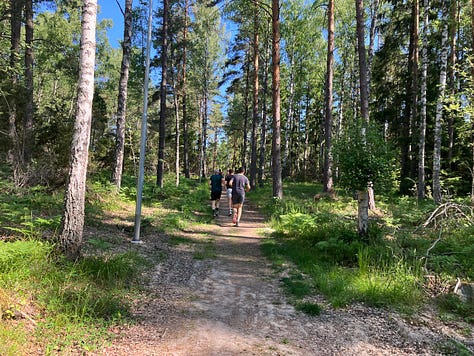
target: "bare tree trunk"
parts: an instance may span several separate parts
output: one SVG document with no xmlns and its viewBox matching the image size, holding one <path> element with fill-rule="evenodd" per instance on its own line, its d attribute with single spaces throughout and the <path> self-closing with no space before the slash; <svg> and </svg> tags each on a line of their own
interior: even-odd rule
<svg viewBox="0 0 474 356">
<path fill-rule="evenodd" d="M 9 110 L 9 122 L 8 135 L 11 145 L 11 147 L 8 152 L 8 160 L 13 169 L 13 179 L 16 184 L 19 182 L 20 170 L 23 165 L 20 144 L 17 130 L 18 112 L 18 102 L 17 102 L 19 86 L 17 69 L 18 59 L 20 55 L 21 18 L 21 15 L 23 7 L 23 1 L 15 0 L 11 0 L 10 3 L 11 15 L 10 19 L 11 31 L 11 36 L 10 40 L 11 46 L 10 54 L 11 80 L 11 91 L 8 102 Z"/>
<path fill-rule="evenodd" d="M 25 46 L 26 44 L 25 53 L 25 78 L 26 102 L 24 123 L 23 144 L 23 161 L 26 166 L 30 165 L 35 142 L 34 137 L 34 111 L 33 88 L 33 65 L 34 61 L 33 48 L 34 31 L 33 14 L 33 0 L 25 0 Z"/>
<path fill-rule="evenodd" d="M 249 84 L 250 78 L 250 67 L 249 52 L 247 52 L 245 61 L 246 79 L 244 98 L 244 118 L 242 138 L 243 138 L 243 146 L 241 156 L 242 154 L 241 162 L 241 166 L 247 171 L 247 142 L 248 138 L 247 133 L 248 124 L 249 108 L 249 102 L 250 82 Z"/>
<path fill-rule="evenodd" d="M 327 63 L 326 81 L 325 125 L 325 148 L 324 152 L 323 191 L 327 193 L 333 191 L 333 184 L 332 169 L 333 165 L 332 146 L 332 114 L 333 96 L 332 92 L 333 88 L 333 75 L 334 53 L 334 33 L 335 29 L 334 22 L 334 0 L 329 0 L 328 7 L 328 40 Z"/>
<path fill-rule="evenodd" d="M 356 9 L 357 29 L 358 49 L 359 71 L 360 99 L 360 110 L 361 116 L 364 121 L 365 125 L 367 125 L 369 121 L 368 92 L 367 71 L 367 67 L 365 43 L 365 36 L 364 32 L 365 27 L 364 22 L 364 9 L 363 0 L 356 0 Z"/>
<path fill-rule="evenodd" d="M 442 130 L 443 109 L 446 84 L 447 69 L 448 49 L 448 24 L 447 19 L 448 13 L 447 4 L 443 3 L 443 10 L 442 21 L 443 25 L 442 30 L 441 56 L 440 65 L 440 78 L 439 91 L 436 110 L 434 138 L 433 167 L 433 198 L 436 203 L 441 203 L 442 196 L 440 179 L 441 167 L 441 152 Z"/>
<path fill-rule="evenodd" d="M 92 113 L 92 106 L 94 91 L 95 41 L 97 4 L 97 0 L 83 0 L 80 59 L 80 68 L 77 99 L 77 109 L 70 155 L 70 165 L 64 200 L 64 209 L 59 237 L 61 249 L 69 259 L 75 260 L 80 256 L 83 234 L 86 182 Z"/>
<path fill-rule="evenodd" d="M 117 105 L 116 135 L 113 170 L 112 175 L 112 182 L 116 187 L 119 192 L 121 185 L 124 157 L 125 137 L 126 113 L 128 90 L 128 83 L 130 62 L 131 48 L 132 24 L 132 4 L 133 0 L 125 0 L 124 23 L 124 30 L 122 48 L 122 56 Z"/>
<path fill-rule="evenodd" d="M 184 45 L 183 50 L 183 76 L 182 80 L 183 92 L 183 110 L 183 149 L 184 171 L 186 178 L 190 178 L 189 157 L 189 139 L 188 134 L 187 111 L 187 42 L 188 20 L 188 13 L 189 7 L 188 0 L 185 0 L 185 15 L 183 31 L 183 41 Z"/>
<path fill-rule="evenodd" d="M 474 206 L 474 119 L 472 116 L 471 118 L 471 131 L 472 129 L 471 136 L 472 158 L 471 166 L 472 164 L 471 172 L 472 176 L 471 189 L 471 204 L 473 204 Z M 471 31 L 472 47 L 473 52 L 474 50 L 474 11 L 471 11 Z M 471 69 L 471 85 L 474 85 L 474 64 Z M 471 8 L 474 9 L 474 0 L 471 0 Z M 427 1 L 429 0 L 424 0 Z"/>
<path fill-rule="evenodd" d="M 159 134 L 158 160 L 157 169 L 157 181 L 156 183 L 158 187 L 163 188 L 165 150 L 166 124 L 166 120 L 167 110 L 166 106 L 167 92 L 167 62 L 168 58 L 167 54 L 168 50 L 168 28 L 169 6 L 169 0 L 163 0 L 163 20 L 162 39 L 161 64 L 162 75 L 160 89 L 160 111 Z"/>
<path fill-rule="evenodd" d="M 272 143 L 272 167 L 273 189 L 273 197 L 281 199 L 283 196 L 283 189 L 281 171 L 281 130 L 280 107 L 280 22 L 279 17 L 280 11 L 279 4 L 279 0 L 272 0 L 272 84 L 272 107 L 273 121 L 272 126 L 273 130 Z"/>
<path fill-rule="evenodd" d="M 449 38 L 450 44 L 449 65 L 449 87 L 452 95 L 455 96 L 457 89 L 456 83 L 457 45 L 457 31 L 460 20 L 459 17 L 459 1 L 457 0 L 451 2 L 450 6 L 449 25 Z M 449 113 L 448 118 L 448 148 L 447 161 L 450 168 L 453 160 L 454 149 L 455 127 L 454 123 L 455 117 L 452 113 Z"/>
<path fill-rule="evenodd" d="M 425 174 L 426 136 L 427 120 L 427 79 L 428 57 L 428 37 L 429 15 L 429 0 L 424 0 L 423 20 L 422 57 L 421 87 L 420 92 L 420 118 L 419 141 L 418 166 L 418 199 L 422 200 L 425 199 L 425 187 L 426 189 Z"/>
<path fill-rule="evenodd" d="M 286 121 L 284 131 L 284 149 L 282 167 L 282 173 L 283 177 L 288 177 L 292 175 L 292 168 L 291 155 L 292 143 L 291 145 L 292 137 L 292 132 L 294 117 L 294 112 L 295 82 L 294 84 L 295 79 L 294 70 L 295 72 L 294 54 L 294 50 L 292 46 L 288 52 L 289 62 L 289 90 L 287 103 L 288 109 Z"/>
<path fill-rule="evenodd" d="M 262 116 L 261 127 L 260 148 L 259 165 L 258 172 L 258 176 L 257 180 L 260 187 L 263 187 L 263 181 L 265 174 L 265 156 L 266 150 L 267 116 L 267 105 L 268 81 L 268 64 L 270 56 L 269 53 L 269 41 L 265 41 L 266 45 L 265 54 L 265 64 L 263 67 L 263 91 L 262 95 L 263 99 L 262 104 Z"/>
<path fill-rule="evenodd" d="M 360 110 L 364 126 L 363 131 L 365 134 L 365 130 L 368 126 L 369 121 L 368 100 L 367 65 L 366 64 L 365 36 L 364 34 L 365 30 L 364 21 L 364 9 L 363 0 L 356 0 L 357 36 L 358 47 L 359 67 L 360 99 Z M 359 196 L 358 203 L 358 217 L 359 221 L 358 228 L 359 235 L 364 239 L 368 234 L 368 218 L 369 196 L 368 192 L 371 182 L 367 182 L 368 186 L 366 191 L 359 191 L 358 196 Z"/>
<path fill-rule="evenodd" d="M 173 97 L 173 101 L 175 121 L 175 176 L 176 174 L 175 180 L 175 184 L 178 188 L 180 181 L 180 124 L 179 111 L 178 88 L 177 79 L 172 73 Z M 174 58 L 174 55 L 171 56 Z"/>
<path fill-rule="evenodd" d="M 254 41 L 253 45 L 254 49 L 254 56 L 253 60 L 254 64 L 253 92 L 252 115 L 252 123 L 251 146 L 251 154 L 249 178 L 251 188 L 255 189 L 256 185 L 257 165 L 257 133 L 258 121 L 259 99 L 259 17 L 258 4 L 259 3 L 255 2 L 254 27 Z"/>
</svg>

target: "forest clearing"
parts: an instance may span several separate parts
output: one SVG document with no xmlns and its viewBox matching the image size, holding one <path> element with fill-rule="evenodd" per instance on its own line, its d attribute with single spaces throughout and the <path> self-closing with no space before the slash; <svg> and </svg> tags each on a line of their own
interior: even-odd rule
<svg viewBox="0 0 474 356">
<path fill-rule="evenodd" d="M 7 0 L 0 3 L 0 355 L 241 354 L 473 355 L 474 291 L 474 0 L 285 0 L 116 0 Z M 249 188 L 241 227 L 224 214 L 213 218 L 216 192 L 209 177 L 232 169 L 246 175 L 235 179 Z M 244 188 L 231 187 L 233 197 L 243 198 Z"/>
</svg>

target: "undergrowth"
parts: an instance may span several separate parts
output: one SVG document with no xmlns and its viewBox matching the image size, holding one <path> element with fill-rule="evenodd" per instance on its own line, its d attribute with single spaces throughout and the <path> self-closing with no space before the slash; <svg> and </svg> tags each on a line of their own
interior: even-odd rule
<svg viewBox="0 0 474 356">
<path fill-rule="evenodd" d="M 296 304 L 312 293 L 322 293 L 333 307 L 343 307 L 355 302 L 360 302 L 379 307 L 388 307 L 411 314 L 427 302 L 433 303 L 455 318 L 464 320 L 472 324 L 474 316 L 472 306 L 463 302 L 455 295 L 448 299 L 436 297 L 440 294 L 433 286 L 426 286 L 424 276 L 433 274 L 452 284 L 459 278 L 470 283 L 474 278 L 474 232 L 473 217 L 461 212 L 452 217 L 447 213 L 444 219 L 440 213 L 438 220 L 430 224 L 425 224 L 436 207 L 431 201 L 418 202 L 415 198 L 376 196 L 377 209 L 383 214 L 371 215 L 369 226 L 369 241 L 362 241 L 357 234 L 357 203 L 350 194 L 340 192 L 335 200 L 325 197 L 313 199 L 314 195 L 322 190 L 321 186 L 314 184 L 284 182 L 284 200 L 271 198 L 271 187 L 260 189 L 255 193 L 255 200 L 270 219 L 275 232 L 263 245 L 263 251 L 279 269 L 296 269 L 306 276 L 304 282 L 294 277 L 297 273 L 282 281 L 283 285 L 295 299 Z M 302 282 L 308 286 L 303 294 Z"/>
</svg>

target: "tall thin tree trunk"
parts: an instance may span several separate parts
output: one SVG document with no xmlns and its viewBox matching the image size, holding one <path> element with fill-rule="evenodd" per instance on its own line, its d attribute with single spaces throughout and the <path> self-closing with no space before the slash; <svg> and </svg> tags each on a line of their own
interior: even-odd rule
<svg viewBox="0 0 474 356">
<path fill-rule="evenodd" d="M 442 130 L 443 109 L 446 85 L 448 52 L 448 20 L 447 22 L 448 13 L 447 4 L 443 3 L 442 28 L 441 56 L 440 65 L 440 73 L 439 90 L 436 111 L 434 139 L 433 164 L 433 198 L 436 203 L 441 203 L 442 196 L 440 176 L 441 172 L 441 152 Z"/>
<path fill-rule="evenodd" d="M 243 138 L 243 146 L 241 154 L 242 156 L 241 161 L 241 165 L 246 171 L 247 167 L 247 142 L 248 138 L 247 133 L 248 125 L 249 107 L 250 77 L 250 49 L 246 55 L 245 63 L 246 77 L 245 87 L 244 100 L 244 118 L 242 138 Z"/>
<path fill-rule="evenodd" d="M 132 4 L 133 0 L 125 0 L 124 21 L 124 30 L 122 48 L 122 56 L 117 105 L 116 136 L 114 156 L 114 162 L 112 176 L 112 182 L 116 187 L 117 191 L 120 190 L 121 184 L 124 158 L 125 136 L 126 114 L 128 90 L 128 83 L 130 62 L 131 50 L 132 22 Z"/>
<path fill-rule="evenodd" d="M 251 153 L 249 179 L 252 190 L 255 189 L 256 185 L 257 165 L 257 132 L 258 122 L 259 100 L 259 18 L 258 3 L 255 1 L 254 28 L 254 41 L 253 45 L 254 49 L 253 68 L 254 66 L 253 91 L 252 116 Z"/>
<path fill-rule="evenodd" d="M 273 121 L 272 126 L 273 130 L 272 143 L 272 167 L 273 189 L 273 197 L 281 199 L 283 196 L 283 190 L 281 166 L 281 129 L 280 106 L 280 24 L 279 15 L 280 13 L 279 0 L 272 0 L 272 109 Z"/>
<path fill-rule="evenodd" d="M 94 90 L 95 44 L 97 0 L 83 0 L 80 58 L 80 68 L 77 99 L 77 109 L 70 155 L 70 165 L 64 200 L 64 209 L 59 237 L 62 250 L 69 259 L 76 260 L 80 255 L 83 235 L 86 182 L 92 115 L 92 106 Z"/>
<path fill-rule="evenodd" d="M 25 165 L 28 166 L 31 162 L 35 142 L 34 137 L 34 111 L 33 88 L 33 65 L 34 61 L 33 46 L 34 33 L 33 12 L 33 0 L 25 0 L 25 46 L 26 44 L 25 53 L 25 82 L 26 100 L 24 124 L 23 143 L 23 160 Z"/>
<path fill-rule="evenodd" d="M 424 0 L 423 19 L 422 50 L 422 65 L 421 78 L 420 101 L 420 118 L 419 141 L 418 166 L 418 199 L 423 200 L 425 197 L 425 190 L 426 186 L 425 177 L 425 162 L 426 140 L 427 116 L 427 80 L 428 58 L 428 37 L 429 15 L 429 0 Z"/>
<path fill-rule="evenodd" d="M 471 141 L 472 159 L 471 166 L 472 164 L 471 173 L 472 177 L 471 188 L 471 204 L 474 205 L 474 117 L 471 116 Z M 471 11 L 471 30 L 472 50 L 474 53 L 474 11 Z M 474 64 L 471 68 L 471 85 L 474 85 Z M 474 9 L 474 0 L 471 0 L 471 8 Z M 427 1 L 429 0 L 424 0 Z"/>
<path fill-rule="evenodd" d="M 265 173 L 265 161 L 266 147 L 267 125 L 267 104 L 268 82 L 268 64 L 270 56 L 269 52 L 270 50 L 269 45 L 269 41 L 265 41 L 266 45 L 265 54 L 265 64 L 263 67 L 263 77 L 262 98 L 263 96 L 262 105 L 262 117 L 261 126 L 260 149 L 259 161 L 258 176 L 258 183 L 260 187 L 263 187 L 263 181 Z"/>
<path fill-rule="evenodd" d="M 163 188 L 164 170 L 165 148 L 166 126 L 166 120 L 167 110 L 166 106 L 167 92 L 167 83 L 168 37 L 168 28 L 169 6 L 169 0 L 163 0 L 163 16 L 162 41 L 161 58 L 161 67 L 162 73 L 160 89 L 160 109 L 159 132 L 159 139 L 157 173 L 157 180 L 156 185 L 161 188 Z"/>
<path fill-rule="evenodd" d="M 18 103 L 17 101 L 19 88 L 17 68 L 18 62 L 20 55 L 21 18 L 23 6 L 23 1 L 17 0 L 11 0 L 10 3 L 11 15 L 10 19 L 11 31 L 11 36 L 10 40 L 11 46 L 10 52 L 11 84 L 11 92 L 8 99 L 9 114 L 8 135 L 11 145 L 8 154 L 8 160 L 13 169 L 13 179 L 16 184 L 19 182 L 20 170 L 23 165 L 19 138 L 17 129 L 18 113 Z"/>
<path fill-rule="evenodd" d="M 360 113 L 365 125 L 368 125 L 369 119 L 368 92 L 366 51 L 365 44 L 365 38 L 364 11 L 364 7 L 363 0 L 356 0 L 356 9 L 358 49 L 359 71 L 360 99 Z"/>
<path fill-rule="evenodd" d="M 333 88 L 333 75 L 334 53 L 334 33 L 335 29 L 334 22 L 334 0 L 329 0 L 328 7 L 328 40 L 327 61 L 325 106 L 325 149 L 324 153 L 323 190 L 325 192 L 331 192 L 333 189 L 333 182 L 332 169 L 333 165 L 332 146 L 332 114 L 333 96 L 332 92 Z"/>
<path fill-rule="evenodd" d="M 183 34 L 183 75 L 182 79 L 183 101 L 182 107 L 183 113 L 183 153 L 184 173 L 186 178 L 190 178 L 189 155 L 189 139 L 188 132 L 187 109 L 187 42 L 188 22 L 188 18 L 189 4 L 187 0 L 185 2 L 185 8 Z"/>
<path fill-rule="evenodd" d="M 292 143 L 291 145 L 292 137 L 292 132 L 294 117 L 294 108 L 295 86 L 295 74 L 294 47 L 290 45 L 290 49 L 288 50 L 289 64 L 289 84 L 288 82 L 289 90 L 287 104 L 288 109 L 287 114 L 284 130 L 284 151 L 282 160 L 282 173 L 283 177 L 288 177 L 292 175 L 292 168 L 291 155 Z"/>
<path fill-rule="evenodd" d="M 356 0 L 356 27 L 358 48 L 359 70 L 360 96 L 360 110 L 363 122 L 363 131 L 365 134 L 365 130 L 368 126 L 369 121 L 368 100 L 367 65 L 366 64 L 365 36 L 364 34 L 365 30 L 364 19 L 364 6 L 362 0 Z M 368 186 L 366 191 L 358 191 L 358 217 L 359 221 L 358 228 L 358 233 L 362 238 L 366 238 L 368 234 L 368 213 L 369 205 L 368 201 L 370 194 L 368 194 L 369 185 L 371 185 L 371 182 L 367 182 Z"/>
<path fill-rule="evenodd" d="M 456 53 L 457 49 L 457 35 L 456 37 L 459 21 L 458 10 L 459 6 L 457 0 L 451 2 L 450 6 L 449 25 L 449 39 L 450 43 L 449 66 L 449 85 L 450 91 L 453 96 L 457 93 L 456 79 L 456 71 L 457 57 Z M 449 113 L 448 118 L 448 148 L 447 161 L 449 166 L 451 167 L 453 159 L 454 144 L 455 132 L 455 128 L 454 124 L 455 116 L 451 113 Z"/>
</svg>

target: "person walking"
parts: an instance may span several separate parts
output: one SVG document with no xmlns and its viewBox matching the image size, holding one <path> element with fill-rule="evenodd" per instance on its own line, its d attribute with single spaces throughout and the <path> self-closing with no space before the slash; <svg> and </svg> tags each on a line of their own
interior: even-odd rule
<svg viewBox="0 0 474 356">
<path fill-rule="evenodd" d="M 237 228 L 239 225 L 242 213 L 243 205 L 245 198 L 245 193 L 250 190 L 250 184 L 248 178 L 244 175 L 245 171 L 241 166 L 236 172 L 236 173 L 230 181 L 230 185 L 232 188 L 232 193 L 233 215 L 233 222 Z"/>
<path fill-rule="evenodd" d="M 233 170 L 229 168 L 228 172 L 225 177 L 226 192 L 228 200 L 228 205 L 229 211 L 228 216 L 232 216 L 233 212 L 232 197 L 232 187 L 230 186 L 230 182 L 234 175 L 233 174 Z"/>
<path fill-rule="evenodd" d="M 216 170 L 212 176 L 210 178 L 209 184 L 211 188 L 211 199 L 212 213 L 215 218 L 219 215 L 219 210 L 220 200 L 222 192 L 222 188 L 224 184 L 225 183 L 224 178 L 220 172 Z"/>
</svg>

